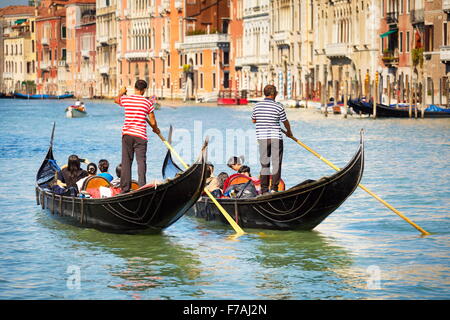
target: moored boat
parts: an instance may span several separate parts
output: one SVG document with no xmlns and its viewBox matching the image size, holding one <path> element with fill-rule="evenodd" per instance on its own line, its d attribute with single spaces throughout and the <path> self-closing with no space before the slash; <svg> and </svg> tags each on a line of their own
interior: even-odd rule
<svg viewBox="0 0 450 320">
<path fill-rule="evenodd" d="M 246 105 L 248 104 L 248 100 L 246 96 L 242 96 L 240 92 L 229 90 L 221 90 L 218 95 L 217 102 L 220 105 Z"/>
<path fill-rule="evenodd" d="M 346 166 L 336 173 L 318 180 L 307 180 L 284 191 L 245 199 L 237 198 L 220 198 L 216 199 L 234 220 L 243 228 L 251 228 L 285 230 L 312 230 L 341 205 L 353 192 L 357 187 L 362 177 L 364 165 L 364 149 L 363 136 L 361 132 L 360 144 L 356 153 Z M 228 223 L 212 201 L 206 197 L 202 197 L 189 211 L 190 215 L 207 220 L 216 220 L 222 223 Z M 167 169 L 173 164 L 169 152 L 164 163 L 166 172 L 176 172 L 176 168 Z"/>
<path fill-rule="evenodd" d="M 393 106 L 389 106 L 381 104 L 377 104 L 376 109 L 376 116 L 379 117 L 410 118 L 409 105 L 402 105 L 398 107 Z M 373 115 L 373 103 L 356 99 L 348 100 L 348 105 L 353 109 L 355 113 L 359 113 L 364 114 Z M 442 108 L 432 105 L 427 107 L 424 111 L 424 118 L 446 118 L 450 117 L 450 109 Z M 411 106 L 412 117 L 415 117 L 416 111 L 416 106 Z M 417 117 L 422 117 L 422 110 L 417 109 Z"/>
<path fill-rule="evenodd" d="M 66 223 L 82 227 L 94 228 L 102 231 L 118 233 L 157 233 L 173 224 L 184 215 L 187 211 L 200 197 L 208 174 L 206 165 L 207 149 L 207 142 L 203 147 L 198 161 L 175 178 L 166 180 L 163 184 L 155 186 L 145 186 L 125 194 L 120 194 L 105 198 L 85 198 L 77 196 L 69 196 L 56 194 L 51 187 L 56 173 L 59 168 L 53 156 L 53 147 L 54 125 L 49 149 L 36 177 L 36 200 L 38 205 L 50 212 L 52 217 L 60 219 Z"/>
<path fill-rule="evenodd" d="M 40 94 L 24 94 L 16 92 L 15 91 L 14 96 L 15 98 L 26 99 L 65 99 L 72 98 L 75 96 L 72 94 L 66 94 L 60 95 L 54 96 L 56 95 Z"/>
</svg>

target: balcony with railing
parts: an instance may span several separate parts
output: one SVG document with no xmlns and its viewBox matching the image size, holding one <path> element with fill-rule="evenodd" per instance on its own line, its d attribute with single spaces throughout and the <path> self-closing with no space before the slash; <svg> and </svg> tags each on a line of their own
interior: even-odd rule
<svg viewBox="0 0 450 320">
<path fill-rule="evenodd" d="M 47 46 L 49 45 L 49 41 L 47 37 L 42 37 L 41 39 L 41 43 L 43 46 Z"/>
<path fill-rule="evenodd" d="M 170 47 L 169 42 L 165 41 L 161 43 L 161 50 L 168 51 L 170 50 Z"/>
<path fill-rule="evenodd" d="M 109 65 L 101 65 L 99 68 L 99 73 L 103 75 L 108 75 L 109 73 Z"/>
<path fill-rule="evenodd" d="M 287 31 L 278 31 L 273 33 L 272 38 L 274 42 L 278 45 L 283 45 L 292 43 L 291 42 L 292 33 L 293 32 L 285 30 Z"/>
<path fill-rule="evenodd" d="M 182 11 L 183 9 L 183 1 L 175 1 L 175 7 L 178 11 Z"/>
<path fill-rule="evenodd" d="M 450 46 L 442 46 L 440 49 L 440 60 L 445 63 L 450 62 Z"/>
<path fill-rule="evenodd" d="M 81 52 L 81 54 L 82 58 L 87 59 L 91 58 L 90 57 L 90 50 L 86 49 L 82 49 Z"/>
<path fill-rule="evenodd" d="M 106 46 L 108 43 L 108 35 L 102 35 L 97 37 L 97 43 L 103 46 Z"/>
<path fill-rule="evenodd" d="M 450 0 L 442 0 L 442 10 L 445 12 L 450 13 Z"/>
<path fill-rule="evenodd" d="M 269 57 L 268 55 L 264 55 L 258 56 L 254 55 L 256 56 L 245 56 L 236 58 L 236 63 L 235 61 L 236 66 L 254 66 L 268 64 L 269 62 Z"/>
<path fill-rule="evenodd" d="M 212 34 L 205 34 L 189 35 L 185 36 L 184 42 L 180 46 L 181 48 L 186 49 L 192 49 L 213 48 L 220 47 L 223 45 L 229 45 L 229 38 L 228 34 L 220 33 L 216 33 Z"/>
<path fill-rule="evenodd" d="M 51 63 L 48 61 L 41 61 L 40 64 L 39 68 L 44 72 L 45 71 L 49 71 L 50 67 L 51 67 Z"/>
<path fill-rule="evenodd" d="M 58 67 L 62 67 L 65 68 L 63 67 L 68 67 L 67 61 L 65 60 L 58 60 L 58 64 L 57 62 Z"/>
<path fill-rule="evenodd" d="M 386 15 L 386 23 L 389 24 L 397 24 L 398 22 L 398 12 L 388 12 Z"/>
<path fill-rule="evenodd" d="M 415 25 L 417 24 L 424 23 L 424 9 L 416 9 L 410 11 L 410 18 L 411 24 Z"/>
<path fill-rule="evenodd" d="M 3 72 L 3 78 L 4 80 L 11 79 L 13 78 L 13 74 L 10 72 Z"/>
<path fill-rule="evenodd" d="M 399 61 L 399 53 L 397 49 L 395 50 L 385 50 L 383 53 L 382 60 L 383 62 L 386 66 L 390 67 L 398 65 Z"/>
<path fill-rule="evenodd" d="M 141 50 L 137 51 L 126 51 L 124 55 L 125 59 L 130 60 L 136 61 L 139 60 L 149 60 L 151 57 L 151 52 L 149 51 L 144 50 Z"/>
<path fill-rule="evenodd" d="M 160 7 L 160 11 L 162 14 L 166 14 L 170 13 L 170 1 L 168 0 L 163 0 L 161 3 Z"/>
<path fill-rule="evenodd" d="M 342 57 L 346 57 L 350 54 L 349 45 L 348 43 L 333 43 L 331 44 L 327 44 L 325 48 L 325 50 L 327 57 L 332 58 Z"/>
</svg>

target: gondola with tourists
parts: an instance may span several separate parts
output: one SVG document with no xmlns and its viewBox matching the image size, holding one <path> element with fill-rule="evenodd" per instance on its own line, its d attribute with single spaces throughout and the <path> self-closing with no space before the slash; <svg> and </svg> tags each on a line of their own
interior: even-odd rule
<svg viewBox="0 0 450 320">
<path fill-rule="evenodd" d="M 36 175 L 36 203 L 48 211 L 54 217 L 76 226 L 93 228 L 103 231 L 117 233 L 157 233 L 173 224 L 185 214 L 191 206 L 195 204 L 201 195 L 208 174 L 206 165 L 207 149 L 207 141 L 203 146 L 198 161 L 172 179 L 165 180 L 163 184 L 151 186 L 147 185 L 125 194 L 119 194 L 104 198 L 85 198 L 78 196 L 72 196 L 60 195 L 53 192 L 51 186 L 54 181 L 56 173 L 59 169 L 53 155 L 53 147 L 54 125 L 53 127 L 50 144 L 47 154 Z M 106 187 L 107 180 L 100 177 L 92 177 L 85 180 L 83 189 Z"/>
<path fill-rule="evenodd" d="M 410 118 L 409 105 L 402 104 L 398 106 L 389 106 L 382 104 L 377 104 L 376 109 L 376 116 L 379 117 Z M 362 114 L 373 115 L 373 103 L 357 99 L 352 99 L 348 101 L 348 106 L 352 108 L 354 112 L 358 114 Z M 446 118 L 450 117 L 450 109 L 446 108 L 442 108 L 434 105 L 429 105 L 424 111 L 424 118 Z M 412 117 L 414 117 L 417 111 L 417 117 L 422 117 L 422 111 L 418 109 L 416 111 L 416 106 L 412 106 L 411 110 L 412 114 Z"/>
<path fill-rule="evenodd" d="M 318 180 L 307 180 L 292 187 L 287 190 L 275 193 L 248 198 L 220 198 L 216 199 L 232 218 L 243 228 L 251 228 L 285 230 L 312 230 L 340 206 L 356 189 L 362 177 L 364 165 L 364 151 L 363 134 L 361 133 L 359 148 L 356 153 L 346 166 L 336 173 Z M 203 196 L 189 211 L 189 215 L 208 220 L 215 220 L 226 224 L 227 222 L 214 203 L 207 197 Z M 164 163 L 163 173 L 172 174 L 180 170 L 173 161 L 169 150 Z"/>
</svg>

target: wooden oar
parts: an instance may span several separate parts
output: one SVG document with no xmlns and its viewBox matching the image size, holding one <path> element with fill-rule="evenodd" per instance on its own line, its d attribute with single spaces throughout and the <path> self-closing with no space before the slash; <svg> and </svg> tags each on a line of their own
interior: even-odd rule
<svg viewBox="0 0 450 320">
<path fill-rule="evenodd" d="M 430 235 L 430 233 L 429 233 L 419 226 L 393 207 L 388 203 L 382 199 L 377 195 L 361 184 L 357 185 L 362 189 L 368 193 L 384 205 L 391 210 L 418 230 L 423 234 L 421 235 Z M 318 153 L 306 145 L 299 140 L 292 136 L 293 137 L 289 137 L 296 142 L 324 162 L 337 171 L 338 171 L 342 170 L 333 164 L 333 163 L 326 159 Z M 283 133 L 286 134 L 286 131 L 282 130 Z"/>
<path fill-rule="evenodd" d="M 212 201 L 217 207 L 222 214 L 230 224 L 233 228 L 235 231 L 237 236 L 239 236 L 245 234 L 245 233 L 242 229 L 231 217 L 226 211 L 208 190 L 205 187 L 204 191 Z M 164 137 L 163 137 L 161 133 L 157 134 L 166 146 L 177 158 L 186 169 L 189 167 Z"/>
</svg>

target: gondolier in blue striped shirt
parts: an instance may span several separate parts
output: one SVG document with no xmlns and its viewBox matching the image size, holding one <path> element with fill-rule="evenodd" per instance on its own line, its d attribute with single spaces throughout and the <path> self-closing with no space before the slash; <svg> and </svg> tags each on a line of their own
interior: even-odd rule
<svg viewBox="0 0 450 320">
<path fill-rule="evenodd" d="M 265 99 L 254 106 L 251 119 L 256 125 L 256 136 L 258 141 L 261 167 L 260 179 L 261 181 L 261 191 L 263 194 L 269 192 L 270 173 L 270 165 L 272 162 L 272 177 L 271 192 L 276 192 L 281 178 L 281 170 L 283 154 L 283 139 L 280 122 L 284 124 L 287 136 L 292 137 L 292 131 L 283 106 L 275 100 L 277 93 L 275 85 L 266 85 L 264 89 Z"/>
</svg>

